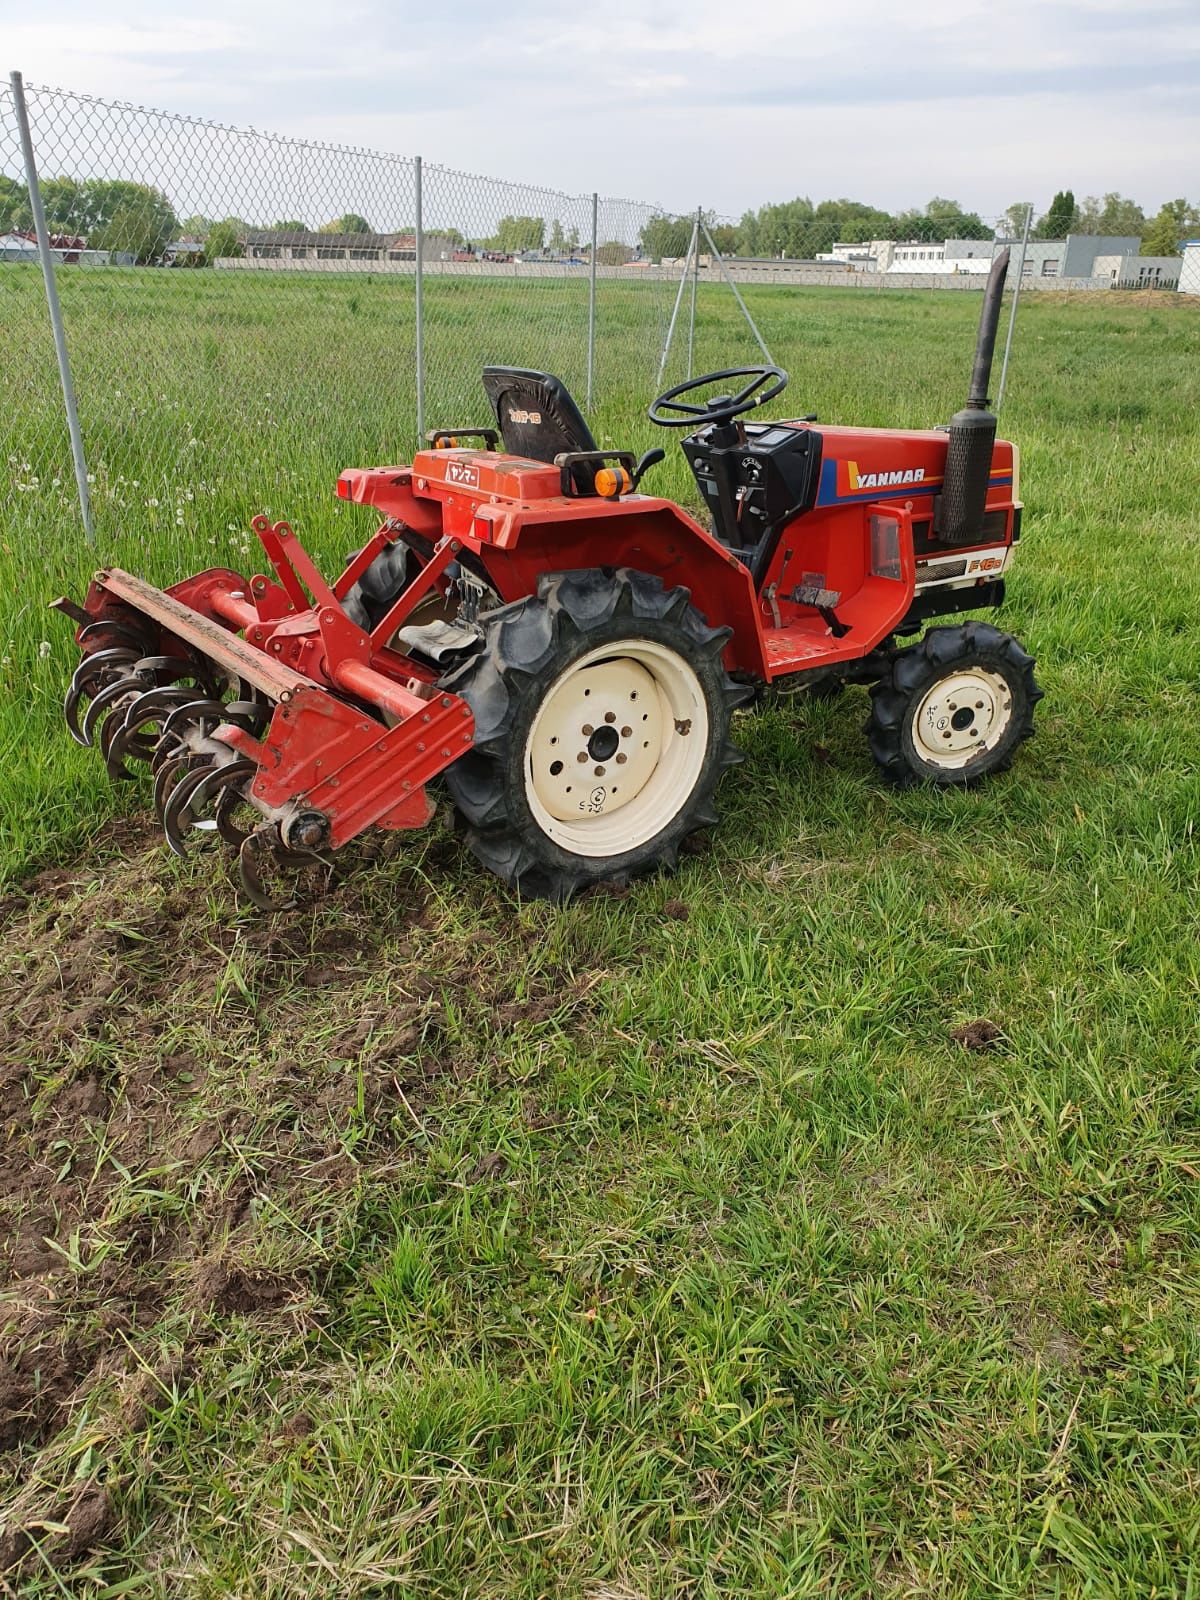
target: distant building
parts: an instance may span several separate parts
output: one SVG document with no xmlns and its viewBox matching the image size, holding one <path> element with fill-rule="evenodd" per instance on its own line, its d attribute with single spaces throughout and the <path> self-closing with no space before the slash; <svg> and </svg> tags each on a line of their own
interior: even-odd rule
<svg viewBox="0 0 1200 1600">
<path fill-rule="evenodd" d="M 361 233 L 330 233 L 302 230 L 249 230 L 239 240 L 246 258 L 297 266 L 315 262 L 322 263 L 372 264 L 382 267 L 416 260 L 416 237 L 412 231 L 387 234 Z M 422 256 L 425 261 L 452 260 L 457 242 L 444 234 L 424 234 Z"/>
<path fill-rule="evenodd" d="M 38 248 L 35 240 L 21 232 L 13 231 L 0 235 L 0 261 L 36 261 L 38 257 Z"/>
<path fill-rule="evenodd" d="M 819 258 L 825 265 L 843 261 L 857 270 L 909 275 L 986 274 L 999 251 L 1007 246 L 1012 251 L 1014 271 L 1020 256 L 1020 240 L 993 238 L 989 239 L 949 239 L 939 242 L 873 240 L 863 244 L 836 243 Z M 1142 281 L 1166 282 L 1170 275 L 1167 257 L 1158 262 L 1159 272 L 1137 264 L 1150 258 L 1139 258 L 1140 240 L 1133 236 L 1072 235 L 1057 241 L 1029 241 L 1024 252 L 1023 274 L 1024 278 L 1104 279 L 1120 285 Z"/>
<path fill-rule="evenodd" d="M 172 242 L 165 247 L 163 255 L 163 264 L 169 266 L 184 266 L 194 264 L 196 258 L 203 257 L 205 249 L 204 240 L 189 236 Z"/>
<path fill-rule="evenodd" d="M 1114 236 L 1070 234 L 1065 239 L 1054 241 L 1030 240 L 1026 245 L 1023 270 L 1024 278 L 1054 278 L 1089 279 L 1108 276 L 1107 271 L 1097 270 L 1098 258 L 1123 258 L 1139 255 L 1141 240 L 1136 236 Z M 1002 242 L 1010 247 L 1015 262 L 1020 258 L 1020 240 L 1010 239 Z"/>
<path fill-rule="evenodd" d="M 862 271 L 879 270 L 876 247 L 883 241 L 859 242 L 854 243 L 835 241 L 828 252 L 819 252 L 816 259 L 824 265 L 845 264 Z"/>
<path fill-rule="evenodd" d="M 1179 284 L 1183 262 L 1181 256 L 1144 256 L 1139 253 L 1117 256 L 1097 256 L 1093 269 L 1093 277 L 1107 279 L 1114 288 L 1156 288 L 1175 289 Z"/>
<path fill-rule="evenodd" d="M 50 234 L 49 241 L 51 252 L 60 264 L 108 263 L 110 252 L 90 250 L 84 237 L 64 234 Z M 0 236 L 0 260 L 15 261 L 39 259 L 36 234 L 30 230 L 12 230 Z"/>
<path fill-rule="evenodd" d="M 1184 241 L 1182 247 L 1181 265 L 1178 287 L 1181 292 L 1200 296 L 1200 239 Z"/>
</svg>

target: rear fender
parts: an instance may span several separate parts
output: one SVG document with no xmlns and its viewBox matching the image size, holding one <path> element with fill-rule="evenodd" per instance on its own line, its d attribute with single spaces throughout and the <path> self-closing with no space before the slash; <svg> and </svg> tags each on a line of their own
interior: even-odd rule
<svg viewBox="0 0 1200 1600">
<path fill-rule="evenodd" d="M 434 541 L 441 537 L 443 530 L 442 507 L 438 500 L 418 497 L 413 488 L 413 477 L 411 467 L 392 468 L 349 468 L 340 473 L 337 483 L 337 496 L 352 503 L 372 506 L 387 518 L 400 522 L 417 534 Z"/>
<path fill-rule="evenodd" d="M 547 573 L 601 567 L 628 567 L 660 578 L 666 588 L 682 586 L 691 592 L 692 602 L 711 626 L 733 629 L 724 653 L 727 668 L 762 677 L 766 675 L 764 646 L 758 605 L 748 569 L 670 502 L 658 502 L 644 508 L 602 512 L 596 502 L 584 502 L 589 513 L 556 520 L 522 519 L 511 532 L 478 547 L 479 558 L 505 603 L 537 593 L 539 579 Z"/>
</svg>

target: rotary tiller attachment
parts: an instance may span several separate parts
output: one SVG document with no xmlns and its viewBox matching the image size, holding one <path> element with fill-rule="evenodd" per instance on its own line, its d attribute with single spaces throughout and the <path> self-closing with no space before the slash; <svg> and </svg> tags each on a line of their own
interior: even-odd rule
<svg viewBox="0 0 1200 1600">
<path fill-rule="evenodd" d="M 400 608 L 415 604 L 422 586 L 433 587 L 459 546 L 448 537 L 387 618 L 369 633 L 353 622 L 287 527 L 258 518 L 254 524 L 281 581 L 212 568 L 163 592 L 116 568 L 96 573 L 84 608 L 62 600 L 54 605 L 77 623 L 76 638 L 84 651 L 63 704 L 68 727 L 78 743 L 98 746 L 113 779 L 129 779 L 134 762 L 150 765 L 154 806 L 170 849 L 180 856 L 217 837 L 237 851 L 241 889 L 254 904 L 268 910 L 288 909 L 331 881 L 334 852 L 367 828 L 402 829 L 424 826 L 434 811 L 424 786 L 473 745 L 474 721 L 468 704 L 388 648 Z M 363 568 L 391 536 L 383 530 L 355 561 Z M 353 581 L 355 563 L 338 579 L 342 586 Z"/>
</svg>

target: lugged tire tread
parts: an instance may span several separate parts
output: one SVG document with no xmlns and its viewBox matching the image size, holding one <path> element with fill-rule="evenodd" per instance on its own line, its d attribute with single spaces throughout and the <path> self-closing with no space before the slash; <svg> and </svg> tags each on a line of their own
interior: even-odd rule
<svg viewBox="0 0 1200 1600">
<path fill-rule="evenodd" d="M 885 777 L 898 788 L 925 782 L 943 788 L 972 786 L 993 774 L 1008 769 L 1019 745 L 1034 734 L 1033 710 L 1044 695 L 1034 676 L 1035 661 L 1013 636 L 984 621 L 972 620 L 960 625 L 933 627 L 916 643 L 895 653 L 884 676 L 870 688 L 871 710 L 864 727 L 870 751 Z M 923 695 L 955 662 L 975 662 L 1006 670 L 1020 700 L 1013 736 L 976 766 L 937 773 L 922 765 L 916 768 L 906 753 L 904 735 L 916 698 Z"/>
<path fill-rule="evenodd" d="M 649 871 L 674 868 L 683 838 L 717 822 L 712 794 L 723 771 L 743 758 L 728 737 L 728 715 L 753 692 L 728 678 L 720 659 L 731 630 L 710 627 L 693 605 L 687 588 L 666 589 L 658 579 L 632 569 L 595 568 L 542 575 L 536 595 L 496 608 L 481 619 L 485 638 L 480 652 L 445 676 L 441 685 L 468 700 L 476 721 L 474 748 L 447 770 L 446 779 L 466 843 L 483 865 L 524 896 L 566 901 L 583 888 L 600 881 L 623 884 Z M 547 837 L 525 809 L 523 795 L 514 798 L 510 778 L 517 760 L 512 744 L 513 721 L 532 688 L 548 689 L 562 670 L 565 651 L 617 622 L 628 622 L 633 636 L 640 621 L 677 631 L 681 648 L 709 690 L 710 708 L 725 725 L 717 728 L 713 754 L 682 811 L 658 837 L 608 863 L 572 855 Z"/>
</svg>

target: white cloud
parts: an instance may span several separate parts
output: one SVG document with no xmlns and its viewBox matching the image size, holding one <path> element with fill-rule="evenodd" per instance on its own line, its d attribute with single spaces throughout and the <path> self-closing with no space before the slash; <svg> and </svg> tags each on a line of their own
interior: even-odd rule
<svg viewBox="0 0 1200 1600">
<path fill-rule="evenodd" d="M 684 209 L 701 200 L 725 213 L 796 194 L 850 195 L 895 208 L 942 192 L 990 215 L 1029 195 L 1041 206 L 1063 185 L 1081 194 L 1118 188 L 1150 206 L 1196 186 L 1194 152 L 1200 145 L 1200 13 L 1192 0 L 1152 0 L 1136 9 L 1123 0 L 929 0 L 905 10 L 874 0 L 846 0 L 835 10 L 803 0 L 762 0 L 738 9 L 725 0 L 614 0 L 599 9 L 570 8 L 560 0 L 511 0 L 505 9 L 473 0 L 442 8 L 356 0 L 335 10 L 319 0 L 198 0 L 185 19 L 151 0 L 126 0 L 119 23 L 100 25 L 86 0 L 47 0 L 33 21 L 24 9 L 3 30 L 10 60 L 31 80 L 153 104 L 241 125 L 424 156 L 429 161 L 566 189 L 638 195 Z"/>
</svg>

